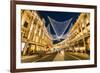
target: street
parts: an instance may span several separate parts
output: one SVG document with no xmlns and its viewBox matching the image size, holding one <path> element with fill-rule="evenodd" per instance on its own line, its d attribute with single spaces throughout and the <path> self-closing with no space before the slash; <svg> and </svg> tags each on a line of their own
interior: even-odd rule
<svg viewBox="0 0 100 73">
<path fill-rule="evenodd" d="M 33 56 L 35 55 L 31 56 L 23 57 L 21 61 L 23 62 L 21 63 L 34 62 L 42 62 L 55 61 L 65 61 L 78 60 L 88 60 L 89 59 L 89 55 L 85 53 L 79 53 L 67 52 L 62 52 L 64 53 L 59 52 L 61 53 L 57 52 L 59 53 L 55 52 L 57 53 L 47 54 L 41 57 L 37 55 Z"/>
</svg>

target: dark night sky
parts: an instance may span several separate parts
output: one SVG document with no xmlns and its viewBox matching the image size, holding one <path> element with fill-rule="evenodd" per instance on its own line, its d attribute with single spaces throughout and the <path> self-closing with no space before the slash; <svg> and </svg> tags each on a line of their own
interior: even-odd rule
<svg viewBox="0 0 100 73">
<path fill-rule="evenodd" d="M 48 17 L 47 16 L 51 17 L 52 18 L 57 21 L 65 21 L 71 18 L 73 18 L 73 20 L 71 22 L 73 25 L 79 15 L 81 14 L 79 13 L 72 12 L 74 13 L 70 12 L 60 12 L 46 11 L 38 11 L 38 14 L 44 18 L 46 22 L 46 26 L 50 23 Z"/>
<path fill-rule="evenodd" d="M 73 18 L 71 22 L 73 25 L 76 21 L 76 20 L 80 14 L 81 13 L 69 12 L 63 12 L 49 11 L 37 11 L 39 15 L 45 19 L 46 26 L 47 28 L 47 26 L 50 22 L 47 16 L 49 16 L 49 17 L 54 19 L 55 20 L 60 22 L 61 20 L 61 22 L 64 21 L 69 20 L 67 19 Z M 54 34 L 55 34 L 55 33 L 51 26 L 50 25 L 51 31 L 51 33 Z M 67 33 L 70 27 L 70 24 L 67 30 L 66 30 L 64 34 L 66 34 L 66 31 Z"/>
</svg>

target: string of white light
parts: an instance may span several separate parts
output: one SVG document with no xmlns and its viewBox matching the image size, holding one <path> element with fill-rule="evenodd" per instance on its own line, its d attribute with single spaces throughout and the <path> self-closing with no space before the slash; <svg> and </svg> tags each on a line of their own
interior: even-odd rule
<svg viewBox="0 0 100 73">
<path fill-rule="evenodd" d="M 72 18 L 70 18 L 69 20 L 61 22 L 57 21 L 53 19 L 48 16 L 48 19 L 49 19 L 50 23 L 55 33 L 56 33 L 56 37 L 54 37 L 54 39 L 60 39 L 60 38 L 63 38 L 64 33 L 66 31 L 66 29 L 68 29 L 68 27 L 72 20 Z M 48 26 L 50 31 L 50 26 Z M 58 30 L 60 28 L 60 31 Z M 60 25 L 60 27 L 59 26 Z M 65 25 L 63 26 L 63 25 Z M 61 32 L 59 33 L 59 32 Z M 58 28 L 58 29 L 57 29 Z"/>
</svg>

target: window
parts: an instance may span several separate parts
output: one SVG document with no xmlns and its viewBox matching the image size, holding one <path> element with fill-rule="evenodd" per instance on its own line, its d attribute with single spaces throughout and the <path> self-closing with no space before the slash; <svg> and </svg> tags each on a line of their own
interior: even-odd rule
<svg viewBox="0 0 100 73">
<path fill-rule="evenodd" d="M 28 26 L 28 24 L 25 20 L 24 27 L 27 28 Z"/>
<path fill-rule="evenodd" d="M 35 18 L 34 23 L 36 25 L 38 20 L 39 19 Z"/>
<path fill-rule="evenodd" d="M 85 26 L 89 26 L 91 24 L 89 23 Z"/>
</svg>

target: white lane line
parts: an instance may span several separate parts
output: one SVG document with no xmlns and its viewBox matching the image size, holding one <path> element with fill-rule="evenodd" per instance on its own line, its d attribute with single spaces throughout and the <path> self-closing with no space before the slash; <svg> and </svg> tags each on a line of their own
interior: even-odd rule
<svg viewBox="0 0 100 73">
<path fill-rule="evenodd" d="M 70 54 L 66 54 L 76 59 L 80 60 L 81 59 Z"/>
</svg>

